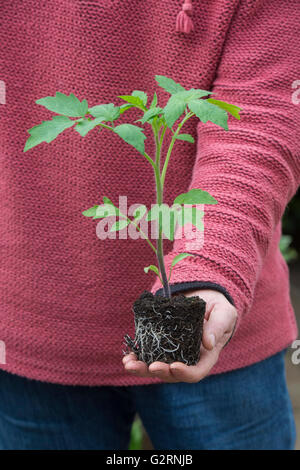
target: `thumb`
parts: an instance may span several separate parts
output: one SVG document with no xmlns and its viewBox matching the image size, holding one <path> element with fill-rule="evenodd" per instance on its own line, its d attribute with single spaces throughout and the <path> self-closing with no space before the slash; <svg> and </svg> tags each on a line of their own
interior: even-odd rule
<svg viewBox="0 0 300 470">
<path fill-rule="evenodd" d="M 219 344 L 223 346 L 231 335 L 236 321 L 237 316 L 236 309 L 233 307 L 225 306 L 221 304 L 216 304 L 211 311 L 208 320 L 204 323 L 203 332 L 203 337 L 202 341 L 203 345 L 206 349 L 211 350 L 217 345 Z"/>
</svg>

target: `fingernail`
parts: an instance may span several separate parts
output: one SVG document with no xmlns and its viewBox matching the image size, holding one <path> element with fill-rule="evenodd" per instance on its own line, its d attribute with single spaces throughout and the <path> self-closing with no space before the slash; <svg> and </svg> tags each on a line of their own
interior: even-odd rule
<svg viewBox="0 0 300 470">
<path fill-rule="evenodd" d="M 127 369 L 128 372 L 134 374 L 138 373 L 137 372 L 136 370 L 132 369 Z"/>
<path fill-rule="evenodd" d="M 209 335 L 210 341 L 212 348 L 215 347 L 216 342 L 215 335 L 213 334 L 211 334 Z"/>
</svg>

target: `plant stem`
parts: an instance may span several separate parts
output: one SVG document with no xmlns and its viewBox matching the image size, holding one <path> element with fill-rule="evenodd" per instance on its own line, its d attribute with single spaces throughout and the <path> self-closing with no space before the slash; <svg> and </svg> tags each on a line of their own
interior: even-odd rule
<svg viewBox="0 0 300 470">
<path fill-rule="evenodd" d="M 158 131 L 154 123 L 152 126 L 154 134 L 156 150 L 155 167 L 156 165 L 155 172 L 157 204 L 163 204 L 163 186 L 161 181 L 160 168 L 160 164 L 161 146 L 163 141 L 163 137 L 166 129 L 165 127 L 163 130 L 159 141 Z M 165 297 L 171 298 L 171 293 L 169 284 L 166 273 L 164 260 L 163 241 L 163 236 L 162 229 L 159 222 L 159 230 L 157 242 L 157 253 L 156 253 L 158 264 L 159 270 L 161 274 L 161 278 Z"/>
<path fill-rule="evenodd" d="M 176 138 L 179 132 L 184 124 L 194 113 L 190 112 L 185 115 L 185 116 L 181 122 L 179 123 L 178 127 L 172 137 L 167 153 L 163 168 L 161 175 L 161 179 L 162 187 L 164 186 L 165 179 L 168 165 L 173 147 L 176 140 Z"/>
<path fill-rule="evenodd" d="M 129 220 L 131 224 L 135 226 L 138 231 L 139 231 L 150 247 L 154 252 L 157 256 L 157 251 L 155 247 L 152 243 L 147 236 L 135 222 L 128 217 L 127 216 L 128 222 Z"/>
</svg>

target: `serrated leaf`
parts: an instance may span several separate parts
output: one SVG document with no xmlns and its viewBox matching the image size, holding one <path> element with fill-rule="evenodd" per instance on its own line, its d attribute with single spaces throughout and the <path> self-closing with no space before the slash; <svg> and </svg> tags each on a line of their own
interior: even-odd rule
<svg viewBox="0 0 300 470">
<path fill-rule="evenodd" d="M 168 281 L 170 281 L 172 272 L 172 268 L 178 263 L 184 259 L 191 256 L 195 256 L 192 254 L 186 253 L 182 253 L 176 256 L 175 256 L 173 260 L 170 268 Z"/>
<path fill-rule="evenodd" d="M 108 121 L 112 122 L 120 117 L 120 108 L 119 106 L 115 106 L 112 102 L 108 104 L 104 104 L 95 106 L 89 109 L 89 113 L 94 117 L 96 118 L 100 118 L 104 121 Z"/>
<path fill-rule="evenodd" d="M 42 122 L 42 124 L 35 126 L 28 130 L 30 136 L 26 142 L 24 152 L 28 151 L 39 144 L 43 142 L 49 143 L 53 141 L 57 136 L 65 130 L 73 126 L 75 122 L 64 116 L 53 116 L 52 120 Z"/>
<path fill-rule="evenodd" d="M 181 116 L 184 111 L 186 107 L 186 105 L 182 99 L 177 99 L 177 95 L 175 94 L 173 95 L 172 95 L 167 104 L 163 110 L 165 120 L 168 127 L 171 128 L 179 117 Z"/>
<path fill-rule="evenodd" d="M 78 122 L 74 129 L 83 137 L 85 137 L 88 133 L 89 131 L 93 129 L 102 122 L 103 122 L 103 118 L 101 117 L 100 117 L 93 120 L 91 119 L 83 119 L 82 121 Z"/>
<path fill-rule="evenodd" d="M 120 95 L 118 97 L 129 103 L 138 108 L 144 110 L 146 110 L 146 107 L 145 107 L 143 102 L 140 97 L 136 96 L 128 95 Z"/>
<path fill-rule="evenodd" d="M 72 93 L 68 96 L 62 93 L 57 92 L 55 97 L 47 97 L 37 100 L 36 103 L 43 106 L 49 110 L 58 114 L 71 117 L 84 117 L 88 110 L 88 104 L 86 100 L 80 102 L 78 98 Z"/>
<path fill-rule="evenodd" d="M 110 229 L 111 232 L 119 231 L 123 229 L 129 225 L 130 221 L 129 221 L 126 219 L 120 219 L 114 223 Z"/>
<path fill-rule="evenodd" d="M 194 188 L 196 189 L 192 189 L 186 193 L 183 193 L 175 198 L 174 203 L 175 204 L 195 204 L 193 205 L 202 204 L 217 204 L 217 203 L 216 199 L 207 192 L 203 190 Z"/>
<path fill-rule="evenodd" d="M 211 103 L 206 100 L 195 100 L 189 102 L 188 105 L 189 109 L 204 123 L 210 121 L 215 124 L 227 130 L 228 130 L 228 115 L 226 111 L 218 106 Z"/>
<path fill-rule="evenodd" d="M 177 135 L 176 139 L 179 140 L 188 141 L 186 142 L 194 143 L 195 141 L 193 137 L 189 134 L 181 134 Z"/>
<path fill-rule="evenodd" d="M 157 108 L 150 108 L 139 121 L 143 124 L 146 122 L 147 122 L 153 118 L 161 113 L 162 113 L 163 109 L 159 107 L 155 107 Z"/>
<path fill-rule="evenodd" d="M 211 94 L 213 93 L 211 92 L 200 89 L 195 89 L 193 88 L 189 90 L 185 90 L 181 92 L 176 93 L 176 98 L 181 100 L 186 104 L 190 102 Z"/>
<path fill-rule="evenodd" d="M 96 205 L 94 206 L 93 207 L 82 212 L 83 215 L 87 217 L 94 217 L 96 214 L 97 208 L 100 206 Z"/>
<path fill-rule="evenodd" d="M 183 91 L 186 91 L 184 87 L 176 82 L 170 78 L 160 75 L 156 75 L 155 78 L 159 85 L 161 87 L 167 91 L 168 93 L 173 94 Z"/>
<path fill-rule="evenodd" d="M 189 207 L 183 206 L 177 218 L 179 225 L 183 226 L 188 223 L 190 223 L 194 226 L 200 231 L 204 231 L 204 226 L 203 221 L 202 219 L 204 215 L 203 211 L 195 207 Z"/>
<path fill-rule="evenodd" d="M 144 141 L 146 137 L 143 133 L 143 129 L 137 126 L 130 124 L 122 124 L 116 127 L 112 130 L 115 132 L 126 142 L 131 145 L 137 150 L 141 153 L 144 154 L 145 150 Z"/>
<path fill-rule="evenodd" d="M 138 90 L 134 90 L 132 93 L 132 97 L 133 96 L 140 98 L 144 105 L 145 106 L 146 106 L 148 98 L 147 94 L 143 91 Z"/>
<path fill-rule="evenodd" d="M 239 120 L 240 120 L 240 116 L 239 113 L 242 109 L 239 107 L 235 105 L 222 101 L 211 98 L 209 98 L 206 100 L 212 104 L 216 105 L 230 113 L 232 116 Z"/>
<path fill-rule="evenodd" d="M 153 96 L 153 98 L 152 102 L 150 106 L 150 110 L 152 108 L 155 108 L 157 106 L 157 102 L 158 100 L 156 92 L 155 92 Z"/>
</svg>

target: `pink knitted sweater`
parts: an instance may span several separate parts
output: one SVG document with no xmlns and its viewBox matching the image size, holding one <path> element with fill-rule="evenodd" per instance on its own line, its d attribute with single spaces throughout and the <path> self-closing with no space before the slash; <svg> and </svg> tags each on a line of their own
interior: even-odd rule
<svg viewBox="0 0 300 470">
<path fill-rule="evenodd" d="M 298 336 L 289 296 L 288 268 L 278 249 L 283 211 L 299 185 L 300 106 L 293 83 L 300 78 L 299 30 L 300 18 L 299 0 L 193 0 L 193 29 L 188 33 L 176 31 L 176 20 L 182 0 L 57 0 L 42 2 L 20 0 L 0 2 L 0 80 L 5 84 L 6 104 L 0 104 L 0 214 L 0 340 L 6 344 L 6 364 L 0 365 L 4 370 L 31 378 L 66 384 L 107 385 L 133 385 L 160 381 L 134 377 L 126 374 L 121 363 L 124 333 L 134 334 L 132 303 L 144 289 L 158 289 L 153 276 L 143 274 L 143 267 L 155 261 L 147 244 L 141 240 L 99 240 L 95 233 L 96 224 L 82 216 L 82 210 L 100 202 L 103 194 L 118 203 L 118 195 L 128 195 L 128 204 L 143 203 L 149 207 L 154 200 L 153 170 L 137 152 L 115 135 L 94 131 L 84 139 L 69 129 L 52 144 L 43 144 L 23 154 L 28 128 L 51 117 L 44 108 L 35 104 L 36 100 L 59 91 L 88 99 L 90 106 L 102 103 L 123 104 L 115 96 L 145 89 L 151 97 L 155 89 L 162 104 L 167 102 L 168 94 L 156 87 L 155 74 L 169 76 L 187 88 L 212 89 L 218 98 L 243 107 L 241 121 L 229 120 L 229 133 L 212 124 L 201 125 L 196 117 L 188 121 L 184 131 L 196 137 L 195 146 L 182 141 L 176 144 L 166 182 L 166 202 L 171 203 L 176 195 L 193 187 L 207 189 L 218 201 L 218 205 L 205 207 L 205 244 L 195 258 L 188 258 L 174 268 L 173 283 L 177 288 L 209 286 L 225 293 L 238 308 L 239 324 L 235 336 L 222 353 L 213 373 L 228 371 L 257 362 L 285 348 Z M 166 244 L 167 262 L 182 249 L 184 239 Z M 154 147 L 149 129 L 148 152 Z M 139 116 L 130 110 L 132 121 Z"/>
</svg>

